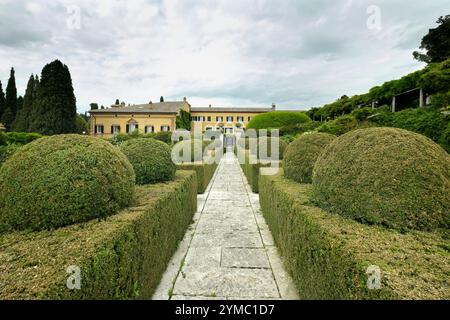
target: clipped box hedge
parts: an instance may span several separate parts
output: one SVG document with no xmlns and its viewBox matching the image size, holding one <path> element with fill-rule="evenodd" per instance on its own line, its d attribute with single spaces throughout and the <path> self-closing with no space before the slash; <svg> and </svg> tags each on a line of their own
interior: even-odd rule
<svg viewBox="0 0 450 320">
<path fill-rule="evenodd" d="M 203 194 L 206 190 L 209 184 L 213 177 L 218 165 L 215 161 L 214 163 L 210 164 L 203 163 L 181 164 L 177 165 L 177 170 L 192 170 L 196 172 L 197 176 L 197 183 L 198 191 L 197 189 L 198 194 Z"/>
<path fill-rule="evenodd" d="M 240 164 L 241 167 L 243 172 L 246 177 L 249 184 L 252 190 L 252 192 L 257 193 L 259 192 L 259 184 L 260 168 L 265 167 L 269 167 L 270 165 L 271 164 L 254 163 L 250 163 L 249 154 L 247 151 L 245 154 L 245 162 Z"/>
<path fill-rule="evenodd" d="M 191 171 L 179 171 L 174 181 L 151 185 L 137 186 L 135 206 L 124 210 L 102 221 L 94 220 L 84 223 L 61 228 L 54 231 L 26 232 L 16 232 L 0 235 L 0 299 L 150 299 L 158 284 L 170 260 L 192 219 L 197 207 L 196 185 L 196 174 Z M 66 270 L 71 264 L 81 268 L 81 290 L 67 290 L 66 282 L 69 275 Z"/>
<path fill-rule="evenodd" d="M 305 299 L 450 299 L 450 279 L 447 275 L 450 269 L 449 240 L 444 235 L 437 232 L 412 231 L 405 234 L 378 226 L 368 226 L 346 218 L 328 213 L 312 205 L 310 200 L 311 186 L 294 182 L 281 175 L 273 176 L 261 176 L 259 180 L 260 201 L 262 210 L 284 262 L 286 268 L 295 282 L 300 298 Z M 367 289 L 367 268 L 371 265 L 379 266 L 382 272 L 381 289 L 375 290 Z"/>
</svg>

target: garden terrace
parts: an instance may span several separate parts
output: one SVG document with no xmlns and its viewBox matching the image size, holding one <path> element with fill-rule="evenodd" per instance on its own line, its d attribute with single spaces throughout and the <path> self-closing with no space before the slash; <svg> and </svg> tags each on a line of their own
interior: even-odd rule
<svg viewBox="0 0 450 320">
<path fill-rule="evenodd" d="M 95 220 L 50 231 L 30 232 L 12 232 L 0 236 L 0 299 L 127 299 L 131 298 L 150 299 L 169 261 L 186 231 L 197 208 L 197 187 L 195 173 L 191 171 L 178 171 L 174 181 L 151 185 L 137 186 L 135 203 L 133 207 L 125 209 L 115 215 L 101 221 Z M 67 273 L 66 268 L 73 265 L 81 268 L 81 290 L 69 290 L 66 286 Z"/>
<path fill-rule="evenodd" d="M 280 174 L 276 176 L 261 176 L 259 180 L 260 201 L 263 214 L 268 224 L 286 267 L 296 285 L 301 299 L 442 299 L 446 300 L 450 299 L 448 273 L 450 266 L 448 238 L 438 232 L 430 232 L 412 231 L 406 234 L 378 226 L 370 226 L 326 212 L 314 206 L 310 200 L 311 186 L 290 181 Z M 368 277 L 366 270 L 371 265 L 380 266 L 382 278 L 380 290 L 369 290 L 366 285 Z"/>
</svg>

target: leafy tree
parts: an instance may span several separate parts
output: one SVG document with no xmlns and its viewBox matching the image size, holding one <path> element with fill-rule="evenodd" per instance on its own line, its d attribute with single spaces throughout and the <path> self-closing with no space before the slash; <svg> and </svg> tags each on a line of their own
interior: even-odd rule
<svg viewBox="0 0 450 320">
<path fill-rule="evenodd" d="M 14 124 L 13 129 L 18 132 L 29 132 L 30 115 L 32 110 L 33 103 L 36 97 L 39 80 L 32 75 L 31 75 L 28 82 L 24 98 L 23 99 L 23 103 L 22 107 L 18 110 Z"/>
<path fill-rule="evenodd" d="M 89 132 L 88 127 L 88 123 L 85 119 L 83 115 L 77 114 L 76 121 L 76 133 L 80 134 L 84 134 L 88 132 Z"/>
<path fill-rule="evenodd" d="M 43 68 L 39 87 L 37 93 L 37 97 L 33 104 L 33 110 L 30 125 L 30 131 L 48 135 L 68 133 L 72 133 L 76 131 L 76 99 L 74 93 L 71 76 L 68 67 L 58 60 L 55 60 Z"/>
<path fill-rule="evenodd" d="M 176 117 L 176 125 L 177 129 L 185 129 L 190 131 L 191 129 L 191 117 L 190 113 L 184 110 L 180 110 L 180 114 Z"/>
<path fill-rule="evenodd" d="M 90 110 L 98 110 L 99 108 L 98 104 L 96 103 L 91 103 L 90 106 Z"/>
<path fill-rule="evenodd" d="M 17 92 L 15 80 L 15 72 L 13 67 L 11 70 L 10 76 L 6 90 L 5 107 L 4 112 L 1 119 L 7 131 L 11 131 L 17 110 Z"/>
<path fill-rule="evenodd" d="M 161 95 L 160 100 L 161 103 L 164 102 L 164 97 L 162 96 Z"/>
<path fill-rule="evenodd" d="M 413 52 L 414 59 L 428 63 L 442 62 L 450 57 L 450 15 L 446 15 L 439 18 L 437 22 L 440 25 L 434 29 L 430 29 L 428 34 L 423 37 L 421 44 L 420 49 L 426 50 L 426 53 L 422 53 L 417 51 Z"/>
<path fill-rule="evenodd" d="M 3 90 L 1 80 L 0 83 L 0 121 L 1 121 L 3 113 L 4 113 L 5 105 L 5 95 Z"/>
</svg>

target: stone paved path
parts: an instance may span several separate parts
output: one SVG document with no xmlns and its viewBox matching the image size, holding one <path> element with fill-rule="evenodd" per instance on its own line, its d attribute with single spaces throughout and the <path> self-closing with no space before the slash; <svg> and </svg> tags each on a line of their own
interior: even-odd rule
<svg viewBox="0 0 450 320">
<path fill-rule="evenodd" d="M 227 153 L 222 160 L 209 187 L 204 195 L 199 195 L 199 205 L 194 221 L 173 258 L 153 298 L 154 299 L 298 299 L 295 287 L 283 267 L 269 230 L 260 211 L 258 195 L 252 193 L 250 188 L 233 153 Z"/>
</svg>

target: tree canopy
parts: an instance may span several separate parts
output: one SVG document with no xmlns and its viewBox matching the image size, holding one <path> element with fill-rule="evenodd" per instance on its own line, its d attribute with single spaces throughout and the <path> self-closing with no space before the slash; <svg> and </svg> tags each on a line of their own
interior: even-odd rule
<svg viewBox="0 0 450 320">
<path fill-rule="evenodd" d="M 450 15 L 446 15 L 439 18 L 437 22 L 438 23 L 438 27 L 429 30 L 429 33 L 423 37 L 421 44 L 420 49 L 425 50 L 425 54 L 418 51 L 412 52 L 415 59 L 428 63 L 432 63 L 441 62 L 450 58 Z"/>
<path fill-rule="evenodd" d="M 55 60 L 43 68 L 41 76 L 41 80 L 36 99 L 33 104 L 33 110 L 30 125 L 31 131 L 43 134 L 50 135 L 57 134 L 72 133 L 76 131 L 76 99 L 74 93 L 71 76 L 68 67 L 58 60 Z"/>
</svg>

